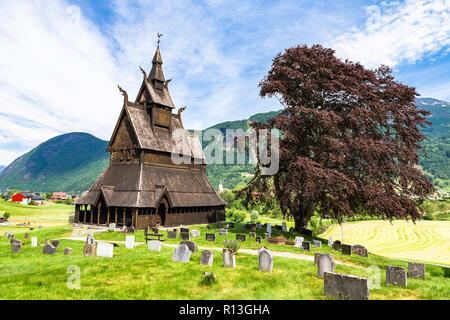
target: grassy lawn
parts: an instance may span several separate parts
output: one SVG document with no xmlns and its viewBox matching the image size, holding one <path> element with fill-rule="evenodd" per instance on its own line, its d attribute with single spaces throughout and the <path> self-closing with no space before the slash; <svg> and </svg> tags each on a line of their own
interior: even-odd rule
<svg viewBox="0 0 450 320">
<path fill-rule="evenodd" d="M 161 252 L 148 251 L 144 244 L 134 249 L 125 249 L 123 244 L 114 249 L 114 258 L 82 257 L 83 241 L 61 240 L 61 247 L 57 249 L 57 254 L 53 256 L 42 254 L 42 247 L 31 248 L 28 242 L 22 248 L 22 252 L 13 254 L 9 245 L 0 244 L 0 288 L 3 299 L 196 299 L 314 299 L 319 300 L 328 298 L 323 296 L 323 280 L 316 278 L 317 269 L 312 262 L 286 258 L 274 257 L 274 271 L 270 273 L 258 271 L 258 257 L 238 252 L 236 269 L 223 268 L 220 251 L 214 251 L 214 265 L 210 267 L 199 265 L 201 250 L 193 254 L 189 263 L 172 262 L 171 258 L 174 248 L 163 247 Z M 450 288 L 450 274 L 445 274 L 444 268 L 427 265 L 427 278 L 423 280 L 408 279 L 408 288 L 385 287 L 384 266 L 381 270 L 381 289 L 371 289 L 371 299 L 448 299 Z M 67 272 L 70 265 L 80 268 L 81 289 L 68 289 L 67 281 L 71 274 Z M 336 265 L 336 272 L 368 277 L 370 273 L 365 269 L 342 265 Z M 210 287 L 201 283 L 201 274 L 205 271 L 214 272 L 219 280 Z M 45 237 L 53 238 L 59 236 L 64 229 L 54 228 L 44 235 L 38 234 L 39 242 L 43 243 Z M 72 256 L 63 256 L 63 247 L 70 247 L 74 250 Z M 372 256 L 368 259 L 371 263 L 382 262 L 382 258 Z M 348 257 L 356 264 L 362 257 Z M 391 262 L 391 264 L 405 266 L 404 262 Z M 122 237 L 118 232 L 109 236 Z M 38 232 L 44 232 L 45 228 Z"/>
<path fill-rule="evenodd" d="M 42 206 L 26 205 L 0 200 L 0 217 L 6 212 L 10 214 L 11 222 L 13 223 L 25 221 L 42 220 L 46 220 L 53 223 L 62 221 L 67 222 L 69 217 L 74 209 L 74 205 L 59 204 L 55 204 L 51 203 Z"/>
<path fill-rule="evenodd" d="M 344 235 L 344 242 L 351 244 L 360 244 L 366 246 L 370 252 L 383 256 L 395 258 L 438 263 L 450 265 L 450 221 L 418 221 L 415 223 L 404 221 L 393 221 L 393 223 L 386 221 L 359 221 L 361 222 L 343 223 Z M 319 236 L 326 238 L 330 236 L 337 240 L 341 240 L 341 229 L 339 225 L 334 225 L 325 230 L 327 231 Z"/>
</svg>

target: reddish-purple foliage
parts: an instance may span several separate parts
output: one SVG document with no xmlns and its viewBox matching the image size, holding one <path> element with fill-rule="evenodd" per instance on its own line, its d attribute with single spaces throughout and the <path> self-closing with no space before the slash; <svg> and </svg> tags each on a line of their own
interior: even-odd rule
<svg viewBox="0 0 450 320">
<path fill-rule="evenodd" d="M 423 197 L 433 191 L 433 185 L 416 166 L 419 159 L 418 151 L 423 149 L 420 144 L 425 138 L 419 127 L 432 124 L 424 118 L 430 113 L 417 108 L 415 101 L 417 94 L 414 88 L 394 81 L 390 67 L 382 66 L 374 70 L 367 70 L 361 64 L 340 60 L 334 56 L 334 50 L 317 45 L 310 47 L 303 45 L 286 50 L 275 57 L 270 71 L 260 84 L 260 96 L 265 97 L 277 97 L 284 107 L 283 112 L 266 124 L 252 123 L 256 129 L 277 128 L 283 133 L 280 143 L 280 169 L 275 176 L 264 176 L 260 173 L 261 164 L 257 165 L 254 178 L 244 190 L 249 202 L 258 201 L 251 196 L 251 192 L 263 192 L 268 199 L 274 193 L 283 213 L 294 217 L 297 231 L 305 227 L 316 209 L 323 215 L 339 219 L 358 212 L 381 217 L 385 219 L 398 218 L 417 220 L 423 210 L 409 196 Z"/>
</svg>

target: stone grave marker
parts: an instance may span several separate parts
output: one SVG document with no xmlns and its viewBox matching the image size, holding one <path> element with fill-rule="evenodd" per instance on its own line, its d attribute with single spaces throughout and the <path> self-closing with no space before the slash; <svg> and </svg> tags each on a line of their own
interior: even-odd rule
<svg viewBox="0 0 450 320">
<path fill-rule="evenodd" d="M 421 263 L 408 262 L 408 277 L 411 278 L 420 278 L 425 279 L 425 264 Z"/>
<path fill-rule="evenodd" d="M 188 232 L 189 234 L 189 229 L 184 227 L 180 227 L 180 232 Z"/>
<path fill-rule="evenodd" d="M 96 251 L 96 255 L 100 257 L 104 257 L 113 258 L 113 251 L 114 247 L 113 244 L 109 243 L 102 242 L 98 242 L 97 245 Z"/>
<path fill-rule="evenodd" d="M 236 266 L 236 264 L 235 253 L 233 253 L 229 250 L 227 249 L 223 249 L 223 254 L 222 252 L 223 260 L 223 266 L 226 267 L 235 268 Z"/>
<path fill-rule="evenodd" d="M 370 300 L 369 279 L 345 274 L 326 272 L 324 272 L 324 295 L 327 296 L 334 297 L 338 299 L 351 300 Z"/>
<path fill-rule="evenodd" d="M 15 239 L 15 235 L 14 234 L 10 234 L 9 237 L 9 239 L 14 240 Z"/>
<path fill-rule="evenodd" d="M 266 240 L 270 239 L 271 238 L 271 234 L 266 232 L 264 236 Z"/>
<path fill-rule="evenodd" d="M 317 252 L 315 253 L 314 254 L 314 265 L 317 266 L 319 256 L 327 253 L 323 253 Z M 332 259 L 334 263 L 334 254 L 326 254 L 329 255 Z"/>
<path fill-rule="evenodd" d="M 318 269 L 318 278 L 322 278 L 324 277 L 324 273 L 327 272 L 334 273 L 335 267 L 335 263 L 334 258 L 332 255 L 328 254 L 320 254 L 318 257 L 317 265 Z"/>
<path fill-rule="evenodd" d="M 83 256 L 95 256 L 96 254 L 96 245 L 94 244 L 85 244 L 83 248 Z"/>
<path fill-rule="evenodd" d="M 206 241 L 210 241 L 215 242 L 216 240 L 216 234 L 214 233 L 206 233 Z"/>
<path fill-rule="evenodd" d="M 272 252 L 264 247 L 258 249 L 259 271 L 265 271 L 272 272 L 273 270 L 273 256 Z"/>
<path fill-rule="evenodd" d="M 108 229 L 109 230 L 110 230 L 114 231 L 115 229 L 115 223 L 110 223 Z"/>
<path fill-rule="evenodd" d="M 27 231 L 24 236 L 24 240 L 28 240 L 29 238 L 29 234 Z"/>
<path fill-rule="evenodd" d="M 32 237 L 31 240 L 31 247 L 36 247 L 37 245 L 37 237 Z"/>
<path fill-rule="evenodd" d="M 297 247 L 301 248 L 303 247 L 302 244 L 304 240 L 304 238 L 302 237 L 295 237 L 295 242 L 294 246 Z"/>
<path fill-rule="evenodd" d="M 200 261 L 200 265 L 212 266 L 213 264 L 213 258 L 214 256 L 212 251 L 208 250 L 203 250 L 205 251 L 202 251 L 201 259 Z"/>
<path fill-rule="evenodd" d="M 255 238 L 256 237 L 256 233 L 252 231 L 249 232 L 249 237 L 251 238 Z"/>
<path fill-rule="evenodd" d="M 368 253 L 367 249 L 363 246 L 358 244 L 352 246 L 353 253 L 354 253 L 360 256 L 364 257 L 368 257 Z"/>
<path fill-rule="evenodd" d="M 188 232 L 182 231 L 180 233 L 180 239 L 183 240 L 189 241 L 190 239 L 190 234 L 188 230 Z"/>
<path fill-rule="evenodd" d="M 44 245 L 43 250 L 43 254 L 54 254 L 56 253 L 56 249 L 53 245 L 49 244 L 45 244 L 47 245 Z"/>
<path fill-rule="evenodd" d="M 4 233 L 4 238 L 9 238 L 9 233 L 7 232 Z"/>
<path fill-rule="evenodd" d="M 52 240 L 52 245 L 56 248 L 60 246 L 60 241 L 58 240 Z"/>
<path fill-rule="evenodd" d="M 127 249 L 131 249 L 135 247 L 135 236 L 126 236 L 125 246 Z"/>
<path fill-rule="evenodd" d="M 268 222 L 267 225 L 266 229 L 266 233 L 267 233 L 271 234 L 272 232 L 272 230 L 270 222 Z"/>
<path fill-rule="evenodd" d="M 228 235 L 228 230 L 224 229 L 219 229 L 219 235 L 224 236 Z"/>
<path fill-rule="evenodd" d="M 340 246 L 342 254 L 345 255 L 352 255 L 352 245 L 341 244 Z"/>
<path fill-rule="evenodd" d="M 386 284 L 389 285 L 403 286 L 407 287 L 407 283 L 406 268 L 402 267 L 386 265 Z"/>
<path fill-rule="evenodd" d="M 72 253 L 72 248 L 67 247 L 67 248 L 64 249 L 64 255 L 71 255 Z"/>
<path fill-rule="evenodd" d="M 261 243 L 262 241 L 262 237 L 260 236 L 256 236 L 255 239 L 257 243 Z"/>
<path fill-rule="evenodd" d="M 283 232 L 287 232 L 287 227 L 285 222 L 282 222 L 282 230 Z"/>
<path fill-rule="evenodd" d="M 311 243 L 308 241 L 304 241 L 303 240 L 302 245 L 303 250 L 308 251 L 312 250 L 311 249 Z"/>
<path fill-rule="evenodd" d="M 261 223 L 257 222 L 259 223 L 256 223 L 256 227 L 257 229 L 261 229 L 262 227 Z"/>
<path fill-rule="evenodd" d="M 328 246 L 332 247 L 333 245 L 333 238 L 330 236 L 328 239 Z"/>
<path fill-rule="evenodd" d="M 185 263 L 189 262 L 191 254 L 191 252 L 188 247 L 188 246 L 184 244 L 180 244 L 179 246 L 175 248 L 172 258 L 173 262 L 174 261 Z"/>
<path fill-rule="evenodd" d="M 86 240 L 85 244 L 95 244 L 94 238 L 92 234 L 88 234 L 86 238 Z"/>
<path fill-rule="evenodd" d="M 332 246 L 332 249 L 335 250 L 340 251 L 341 249 L 341 242 L 338 240 L 334 241 L 334 242 Z"/>
<path fill-rule="evenodd" d="M 313 240 L 313 246 L 319 248 L 321 248 L 322 244 L 322 242 L 318 240 Z"/>
<path fill-rule="evenodd" d="M 247 241 L 246 238 L 247 238 L 245 234 L 236 234 L 236 240 L 239 241 L 245 241 L 243 242 Z"/>
<path fill-rule="evenodd" d="M 167 237 L 171 239 L 176 239 L 177 237 L 178 232 L 176 230 L 174 231 L 167 231 Z"/>
<path fill-rule="evenodd" d="M 15 242 L 11 244 L 12 252 L 15 253 L 20 252 L 21 245 L 18 243 Z"/>
<path fill-rule="evenodd" d="M 161 241 L 156 240 L 152 240 L 147 243 L 148 249 L 148 250 L 153 251 L 161 252 L 162 245 Z"/>
<path fill-rule="evenodd" d="M 195 229 L 191 229 L 191 233 L 192 237 L 199 237 L 200 235 L 200 231 Z"/>
<path fill-rule="evenodd" d="M 183 244 L 187 246 L 192 253 L 195 253 L 197 249 L 196 243 L 192 241 L 184 241 L 180 242 L 180 245 Z"/>
</svg>

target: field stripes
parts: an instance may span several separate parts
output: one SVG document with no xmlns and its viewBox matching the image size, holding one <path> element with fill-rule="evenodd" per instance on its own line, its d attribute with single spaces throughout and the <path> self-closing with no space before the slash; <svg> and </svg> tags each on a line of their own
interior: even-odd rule
<svg viewBox="0 0 450 320">
<path fill-rule="evenodd" d="M 379 255 L 394 258 L 450 264 L 450 221 L 419 221 L 415 223 L 404 221 L 393 221 L 392 224 L 388 221 L 359 221 L 361 222 L 343 223 L 344 237 L 344 243 L 351 244 L 360 244 L 368 248 L 369 252 Z M 341 240 L 341 229 L 339 225 L 333 225 L 324 233 L 319 236 L 326 239 L 330 236 L 337 240 Z"/>
</svg>

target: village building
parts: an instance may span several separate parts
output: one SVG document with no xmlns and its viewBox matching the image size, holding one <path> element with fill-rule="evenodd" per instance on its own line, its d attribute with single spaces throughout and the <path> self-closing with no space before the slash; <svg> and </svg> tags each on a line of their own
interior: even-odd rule
<svg viewBox="0 0 450 320">
<path fill-rule="evenodd" d="M 11 201 L 26 205 L 30 204 L 32 200 L 35 205 L 43 205 L 45 199 L 39 194 L 32 193 L 26 192 L 22 192 L 16 194 L 12 196 Z"/>
<path fill-rule="evenodd" d="M 181 113 L 185 108 L 180 108 L 176 114 L 171 112 L 175 107 L 169 92 L 168 85 L 170 81 L 165 79 L 162 68 L 162 59 L 158 43 L 149 75 L 141 68 L 144 77 L 140 89 L 134 102 L 128 101 L 128 94 L 119 87 L 124 97 L 124 104 L 106 151 L 110 153 L 110 164 L 89 190 L 75 200 L 75 223 L 81 223 L 99 225 L 133 226 L 137 229 L 143 229 L 148 226 L 172 226 L 211 223 L 225 221 L 225 208 L 226 202 L 219 197 L 206 177 L 206 164 L 202 148 L 197 136 L 184 130 Z M 184 158 L 182 163 L 172 161 L 172 155 Z"/>
<path fill-rule="evenodd" d="M 60 200 L 64 200 L 68 199 L 68 197 L 67 193 L 63 192 L 53 192 L 50 200 L 53 201 Z"/>
</svg>

